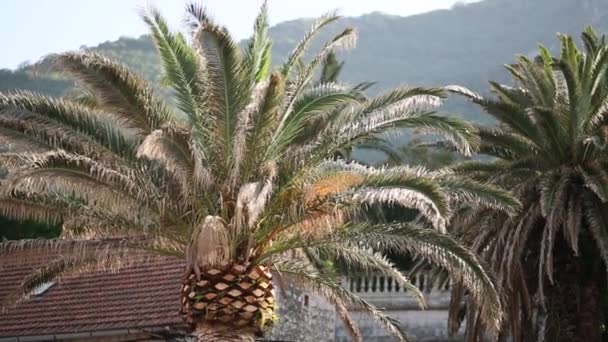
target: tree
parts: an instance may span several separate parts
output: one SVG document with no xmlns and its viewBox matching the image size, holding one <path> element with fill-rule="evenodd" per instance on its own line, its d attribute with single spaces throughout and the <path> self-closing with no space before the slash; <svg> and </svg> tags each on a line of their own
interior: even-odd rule
<svg viewBox="0 0 608 342">
<path fill-rule="evenodd" d="M 517 86 L 513 87 L 491 82 L 491 88 L 497 98 L 486 98 L 460 87 L 449 87 L 452 91 L 461 94 L 480 106 L 499 122 L 496 128 L 479 128 L 482 154 L 492 156 L 491 160 L 465 162 L 453 168 L 456 173 L 507 188 L 521 201 L 523 208 L 514 218 L 491 210 L 462 210 L 457 226 L 464 240 L 479 251 L 497 272 L 500 281 L 505 290 L 506 326 L 515 341 L 601 341 L 602 312 L 600 303 L 606 288 L 606 268 L 608 257 L 607 204 L 608 178 L 606 157 L 608 85 L 608 52 L 604 37 L 599 38 L 589 27 L 583 32 L 584 50 L 578 50 L 570 36 L 560 35 L 561 54 L 556 58 L 544 47 L 540 46 L 540 56 L 534 60 L 519 56 L 516 64 L 507 66 Z M 467 322 L 475 324 L 475 312 L 470 311 Z M 472 339 L 479 326 L 469 324 Z M 462 297 L 463 290 L 455 287 L 455 292 Z"/>
<path fill-rule="evenodd" d="M 55 62 L 95 98 L 90 101 L 51 98 L 23 91 L 0 96 L 0 126 L 16 141 L 26 141 L 47 151 L 26 154 L 2 154 L 3 162 L 12 167 L 1 188 L 0 213 L 12 218 L 62 222 L 62 241 L 48 241 L 48 246 L 67 249 L 62 262 L 54 263 L 24 281 L 22 295 L 47 278 L 87 264 L 94 266 L 124 258 L 138 250 L 173 255 L 186 260 L 182 291 L 182 314 L 201 341 L 249 341 L 272 325 L 275 318 L 273 273 L 290 278 L 330 300 L 357 340 L 362 338 L 346 309 L 349 304 L 373 315 L 402 341 L 408 338 L 397 324 L 374 307 L 341 287 L 337 271 L 324 266 L 323 260 L 334 260 L 361 270 L 389 275 L 423 301 L 419 291 L 383 256 L 382 252 L 412 253 L 437 264 L 463 280 L 482 310 L 484 321 L 497 327 L 501 319 L 501 304 L 492 279 L 473 254 L 449 236 L 442 234 L 456 194 L 483 207 L 510 210 L 518 203 L 500 189 L 471 182 L 463 183 L 450 174 L 427 174 L 421 167 L 372 168 L 338 159 L 337 152 L 403 127 L 417 127 L 450 138 L 463 152 L 471 152 L 477 144 L 474 128 L 458 119 L 441 116 L 428 108 L 444 95 L 441 89 L 397 88 L 367 101 L 357 88 L 333 83 L 309 84 L 314 73 L 332 51 L 352 45 L 356 32 L 348 27 L 324 45 L 319 53 L 306 63 L 302 58 L 311 40 L 323 28 L 339 18 L 331 13 L 319 19 L 276 72 L 271 70 L 266 5 L 256 19 L 254 33 L 244 51 L 232 40 L 226 29 L 212 21 L 202 7 L 188 5 L 190 44 L 184 34 L 171 32 L 162 16 L 154 8 L 142 14 L 162 58 L 164 82 L 172 88 L 173 101 L 164 102 L 144 80 L 123 66 L 93 53 L 67 53 L 54 56 Z M 370 223 L 361 209 L 376 202 L 417 209 L 420 218 L 414 223 Z M 324 126 L 312 133 L 305 128 L 322 117 Z M 4 244 L 0 251 L 29 244 L 22 241 Z M 108 243 L 118 252 L 107 253 Z"/>
</svg>

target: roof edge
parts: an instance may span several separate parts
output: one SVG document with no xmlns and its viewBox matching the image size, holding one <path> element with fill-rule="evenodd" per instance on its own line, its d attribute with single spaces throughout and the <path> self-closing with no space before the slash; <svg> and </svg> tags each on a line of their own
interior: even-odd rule
<svg viewBox="0 0 608 342">
<path fill-rule="evenodd" d="M 122 329 L 100 330 L 89 331 L 85 332 L 65 333 L 48 334 L 40 335 L 18 336 L 12 336 L 4 337 L 0 336 L 0 342 L 29 342 L 52 341 L 56 341 L 73 339 L 92 338 L 105 337 L 121 335 L 125 335 L 143 333 L 157 333 L 161 332 L 168 333 L 176 333 L 181 330 L 168 326 L 152 326 L 150 327 Z"/>
</svg>

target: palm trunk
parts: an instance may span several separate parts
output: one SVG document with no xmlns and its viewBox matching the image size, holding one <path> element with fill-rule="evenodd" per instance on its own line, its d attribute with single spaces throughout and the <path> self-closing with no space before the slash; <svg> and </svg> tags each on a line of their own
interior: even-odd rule
<svg viewBox="0 0 608 342">
<path fill-rule="evenodd" d="M 555 278 L 555 284 L 546 288 L 546 321 L 545 326 L 546 332 L 544 341 L 549 342 L 572 342 L 576 341 L 577 330 L 578 286 L 575 282 L 571 274 L 566 274 Z M 566 273 L 569 271 L 563 270 L 558 271 Z"/>
<path fill-rule="evenodd" d="M 581 286 L 580 293 L 580 298 L 578 318 L 578 326 L 577 341 L 580 342 L 601 341 L 601 326 L 600 297 L 600 290 L 597 283 L 592 279 L 587 281 Z"/>
<path fill-rule="evenodd" d="M 200 270 L 199 276 L 194 272 L 190 273 L 183 281 L 181 293 L 181 314 L 186 323 L 195 328 L 194 333 L 198 341 L 213 342 L 253 342 L 256 335 L 260 335 L 272 326 L 275 320 L 275 301 L 273 289 L 272 276 L 268 267 L 260 265 L 244 265 L 235 263 L 218 269 L 210 269 Z"/>
<path fill-rule="evenodd" d="M 602 261 L 595 248 L 592 248 L 594 242 L 587 236 L 583 235 L 580 262 L 579 272 L 577 281 L 579 284 L 577 318 L 577 327 L 576 342 L 602 341 L 602 333 L 603 313 L 601 302 L 602 298 L 601 294 L 606 291 L 605 284 L 605 266 Z"/>
<path fill-rule="evenodd" d="M 580 286 L 581 264 L 580 258 L 574 255 L 561 235 L 559 233 L 556 237 L 554 251 L 554 263 L 553 284 L 549 283 L 548 279 L 545 278 L 546 311 L 547 315 L 546 320 L 546 330 L 545 341 L 566 342 L 573 342 L 578 340 L 576 338 L 578 330 L 577 324 L 578 320 L 578 316 Z"/>
<path fill-rule="evenodd" d="M 212 342 L 255 342 L 255 334 L 253 330 L 249 329 L 240 329 L 216 324 L 202 323 L 197 325 L 194 334 L 196 337 L 197 341 Z"/>
<path fill-rule="evenodd" d="M 601 265 L 596 262 L 586 263 L 585 260 L 593 260 L 592 254 L 585 255 L 585 251 L 576 257 L 563 241 L 556 241 L 555 258 L 554 284 L 546 287 L 548 320 L 545 341 L 566 342 L 582 342 L 601 341 L 601 323 L 602 313 L 600 309 L 600 285 L 598 281 L 602 273 Z"/>
</svg>

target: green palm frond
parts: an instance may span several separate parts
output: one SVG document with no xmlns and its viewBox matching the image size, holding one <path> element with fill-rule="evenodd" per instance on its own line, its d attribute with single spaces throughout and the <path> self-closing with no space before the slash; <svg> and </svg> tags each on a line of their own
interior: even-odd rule
<svg viewBox="0 0 608 342">
<path fill-rule="evenodd" d="M 335 55 L 335 52 L 331 51 L 326 57 L 324 61 L 322 71 L 321 70 L 320 82 L 321 84 L 330 83 L 335 83 L 338 81 L 338 77 L 344 65 L 344 62 L 338 62 Z"/>
<path fill-rule="evenodd" d="M 158 99 L 155 93 L 140 76 L 136 75 L 126 67 L 98 54 L 86 52 L 87 53 L 66 53 L 53 56 L 53 60 L 57 63 L 60 69 L 76 77 L 89 92 L 95 97 L 97 105 L 111 110 L 112 114 L 120 116 L 124 126 L 135 129 L 139 134 L 143 136 L 175 119 L 175 115 Z"/>
<path fill-rule="evenodd" d="M 482 140 L 479 152 L 485 154 L 499 158 L 503 160 L 509 160 L 522 153 L 529 153 L 537 150 L 540 154 L 539 148 L 534 143 L 523 137 L 500 129 L 479 128 L 478 130 L 480 138 Z"/>
<path fill-rule="evenodd" d="M 247 61 L 246 60 L 248 70 L 253 75 L 252 79 L 256 81 L 261 81 L 267 77 L 271 68 L 271 50 L 272 44 L 268 36 L 269 19 L 268 18 L 268 8 L 266 0 L 262 5 L 262 6 L 254 24 L 254 32 L 251 38 L 250 37 L 248 48 L 246 53 Z"/>
<path fill-rule="evenodd" d="M 188 45 L 183 35 L 172 33 L 162 15 L 156 9 L 152 8 L 142 14 L 142 18 L 149 27 L 162 61 L 164 76 L 171 86 L 175 88 L 178 108 L 184 113 L 190 117 L 197 117 L 201 115 L 199 106 L 205 95 L 201 90 L 201 82 L 200 78 L 201 68 L 199 59 L 194 52 Z"/>
<path fill-rule="evenodd" d="M 273 143 L 270 149 L 270 155 L 275 155 L 283 150 L 279 147 L 285 145 L 282 138 L 284 129 L 288 131 L 292 128 L 287 125 L 295 115 L 294 110 L 294 106 L 301 93 L 305 90 L 318 66 L 319 66 L 329 53 L 337 49 L 346 48 L 353 46 L 356 39 L 356 31 L 350 27 L 341 32 L 323 46 L 321 50 L 297 75 L 294 82 L 292 82 L 286 87 L 285 98 L 282 108 L 283 114 L 278 124 L 277 131 L 273 137 Z"/>
<path fill-rule="evenodd" d="M 195 48 L 200 53 L 205 77 L 204 89 L 205 93 L 205 116 L 209 116 L 209 125 L 216 133 L 214 137 L 225 152 L 230 153 L 232 149 L 232 137 L 234 136 L 238 113 L 244 108 L 248 101 L 251 90 L 251 80 L 246 78 L 246 70 L 240 50 L 236 43 L 232 39 L 225 28 L 208 20 L 203 22 L 194 37 Z"/>
<path fill-rule="evenodd" d="M 502 101 L 494 101 L 496 100 L 482 98 L 481 95 L 475 93 L 463 87 L 457 86 L 449 86 L 445 89 L 456 94 L 464 96 L 468 98 L 473 102 L 479 105 L 490 115 L 491 115 L 500 122 L 510 126 L 508 127 L 521 135 L 530 138 L 533 142 L 538 142 L 538 129 L 535 125 L 531 117 L 526 113 L 525 109 L 511 103 Z"/>
<path fill-rule="evenodd" d="M 278 124 L 281 106 L 285 89 L 285 80 L 279 72 L 274 72 L 269 76 L 267 92 L 262 104 L 259 110 L 253 114 L 250 120 L 250 127 L 246 139 L 246 145 L 249 149 L 248 153 L 252 156 L 245 161 L 245 175 L 259 170 L 253 170 L 255 165 L 261 165 L 266 159 L 268 148 L 272 142 L 272 138 L 276 130 Z"/>
<path fill-rule="evenodd" d="M 469 154 L 476 149 L 479 143 L 475 128 L 462 120 L 436 114 L 432 112 L 410 112 L 408 108 L 404 107 L 377 112 L 365 118 L 352 122 L 339 125 L 331 125 L 320 132 L 312 148 L 322 156 L 333 153 L 339 150 L 355 146 L 360 143 L 367 142 L 368 137 L 397 135 L 406 133 L 405 129 L 414 129 L 424 133 L 437 134 L 448 139 L 464 153 Z"/>
<path fill-rule="evenodd" d="M 288 77 L 292 69 L 300 60 L 305 52 L 308 48 L 312 41 L 323 28 L 328 25 L 336 21 L 340 18 L 334 11 L 329 13 L 325 14 L 315 21 L 309 30 L 304 36 L 304 37 L 296 46 L 292 51 L 283 65 L 281 69 L 283 76 Z"/>
<path fill-rule="evenodd" d="M 483 183 L 461 177 L 456 177 L 450 172 L 446 173 L 440 172 L 439 176 L 435 177 L 440 183 L 442 187 L 450 191 L 452 199 L 458 203 L 474 207 L 491 209 L 511 214 L 517 213 L 521 207 L 520 201 L 504 190 L 490 183 Z"/>
<path fill-rule="evenodd" d="M 563 272 L 555 266 L 570 263 L 574 260 L 606 260 L 605 221 L 602 213 L 606 202 L 608 178 L 605 169 L 605 125 L 606 99 L 608 95 L 608 52 L 604 37 L 599 37 L 589 28 L 583 34 L 584 49 L 579 49 L 571 37 L 559 35 L 561 50 L 559 56 L 553 56 L 547 48 L 541 46 L 538 59 L 519 57 L 516 63 L 506 67 L 515 82 L 513 87 L 491 82 L 490 87 L 496 98 L 485 98 L 462 87 L 450 86 L 447 90 L 462 95 L 478 105 L 498 121 L 498 128 L 478 128 L 481 139 L 480 152 L 493 157 L 484 161 L 473 161 L 454 166 L 450 171 L 498 187 L 509 189 L 520 205 L 506 201 L 495 212 L 491 206 L 461 210 L 454 224 L 455 233 L 479 252 L 495 269 L 505 292 L 505 308 L 510 317 L 505 327 L 517 341 L 526 336 L 538 336 L 542 339 L 554 338 L 530 323 L 533 311 L 544 310 L 546 296 L 555 296 L 547 290 L 550 283 L 553 289 L 565 286 Z M 467 321 L 468 335 L 475 339 L 483 333 L 483 325 Z M 593 266 L 584 271 L 605 275 L 605 271 Z M 563 325 L 564 321 L 547 321 L 550 326 Z M 547 319 L 554 320 L 560 314 L 552 313 Z M 522 209 L 514 212 L 504 209 L 517 207 Z M 491 194 L 492 202 L 501 196 Z M 468 309 L 472 318 L 477 314 Z M 554 302 L 561 299 L 547 298 Z"/>
<path fill-rule="evenodd" d="M 409 101 L 408 105 L 416 104 L 418 109 L 423 110 L 431 110 L 437 108 L 440 103 L 441 98 L 445 97 L 444 93 L 441 89 L 433 88 L 407 87 L 404 87 L 393 90 L 387 91 L 371 99 L 368 104 L 364 107 L 360 114 L 362 116 L 393 105 L 397 105 L 404 101 Z"/>
</svg>

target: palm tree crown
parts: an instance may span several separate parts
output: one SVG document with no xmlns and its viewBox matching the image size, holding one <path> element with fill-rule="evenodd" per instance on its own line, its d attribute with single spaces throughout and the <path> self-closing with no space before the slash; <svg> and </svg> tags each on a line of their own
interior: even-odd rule
<svg viewBox="0 0 608 342">
<path fill-rule="evenodd" d="M 183 292 L 183 316 L 198 329 L 239 323 L 238 329 L 261 331 L 272 322 L 273 300 L 265 284 L 255 283 L 262 298 L 244 309 L 263 314 L 253 317 L 239 308 L 242 320 L 234 319 L 235 311 L 220 303 L 208 285 L 217 271 L 233 286 L 234 272 L 272 282 L 268 271 L 273 269 L 328 298 L 360 340 L 360 335 L 348 318 L 346 305 L 353 305 L 371 313 L 403 341 L 407 335 L 383 313 L 340 287 L 337 274 L 324 267 L 324 259 L 343 261 L 352 267 L 391 276 L 421 299 L 421 294 L 379 251 L 408 252 L 434 262 L 463 280 L 477 302 L 484 304 L 483 317 L 488 324 L 498 325 L 502 314 L 497 289 L 474 255 L 441 232 L 450 218 L 453 201 L 460 200 L 486 208 L 511 210 L 518 202 L 496 188 L 460 179 L 451 172 L 430 173 L 418 167 L 372 168 L 339 159 L 340 151 L 374 140 L 383 134 L 410 127 L 445 136 L 466 154 L 477 148 L 475 129 L 459 120 L 438 115 L 434 110 L 443 94 L 441 89 L 399 88 L 368 99 L 359 88 L 333 82 L 330 76 L 317 84 L 310 81 L 331 52 L 355 44 L 355 30 L 347 28 L 324 45 L 319 53 L 305 63 L 303 56 L 316 32 L 339 18 L 331 13 L 319 19 L 278 69 L 272 71 L 265 5 L 255 22 L 254 33 L 244 50 L 233 40 L 225 28 L 215 23 L 199 5 L 187 6 L 189 37 L 170 31 L 163 17 L 154 9 L 142 13 L 161 56 L 164 82 L 174 96 L 167 102 L 152 87 L 127 68 L 104 57 L 89 52 L 67 53 L 53 56 L 60 68 L 75 77 L 92 97 L 86 101 L 50 98 L 26 91 L 0 96 L 0 124 L 3 134 L 34 149 L 28 155 L 3 154 L 3 160 L 12 170 L 2 185 L 1 213 L 11 217 L 63 222 L 63 236 L 78 253 L 66 253 L 62 268 L 55 265 L 24 281 L 23 294 L 44 279 L 88 262 L 102 263 L 99 245 L 106 241 L 130 250 L 143 250 L 174 255 L 187 260 Z M 417 209 L 421 217 L 414 223 L 369 224 L 361 209 L 373 204 L 388 204 Z M 126 253 L 105 254 L 104 260 L 125 258 Z"/>
<path fill-rule="evenodd" d="M 479 128 L 481 139 L 480 152 L 491 157 L 490 161 L 467 162 L 452 168 L 455 172 L 510 189 L 523 205 L 522 211 L 514 218 L 491 210 L 468 210 L 459 219 L 460 232 L 468 242 L 487 258 L 498 274 L 507 294 L 508 319 L 513 337 L 518 341 L 528 336 L 537 336 L 532 330 L 543 326 L 548 313 L 547 340 L 556 341 L 558 337 L 550 335 L 559 329 L 559 322 L 551 321 L 558 316 L 558 310 L 547 306 L 558 304 L 545 302 L 546 282 L 554 283 L 554 277 L 566 274 L 571 271 L 565 264 L 572 262 L 564 258 L 564 253 L 579 259 L 595 259 L 592 266 L 584 266 L 585 272 L 598 280 L 597 273 L 605 274 L 597 266 L 608 261 L 608 233 L 606 229 L 606 203 L 608 191 L 608 161 L 606 157 L 608 98 L 608 51 L 603 37 L 599 38 L 590 28 L 583 33 L 585 48 L 582 52 L 575 45 L 571 37 L 560 36 L 561 54 L 554 58 L 546 47 L 540 47 L 540 56 L 533 60 L 520 56 L 517 63 L 506 67 L 514 79 L 516 86 L 512 87 L 491 82 L 491 89 L 497 95 L 495 99 L 485 98 L 462 87 L 453 86 L 448 89 L 465 96 L 480 106 L 498 121 L 497 128 Z M 575 341 L 562 324 L 560 337 Z M 553 270 L 559 258 L 561 271 Z"/>
</svg>

